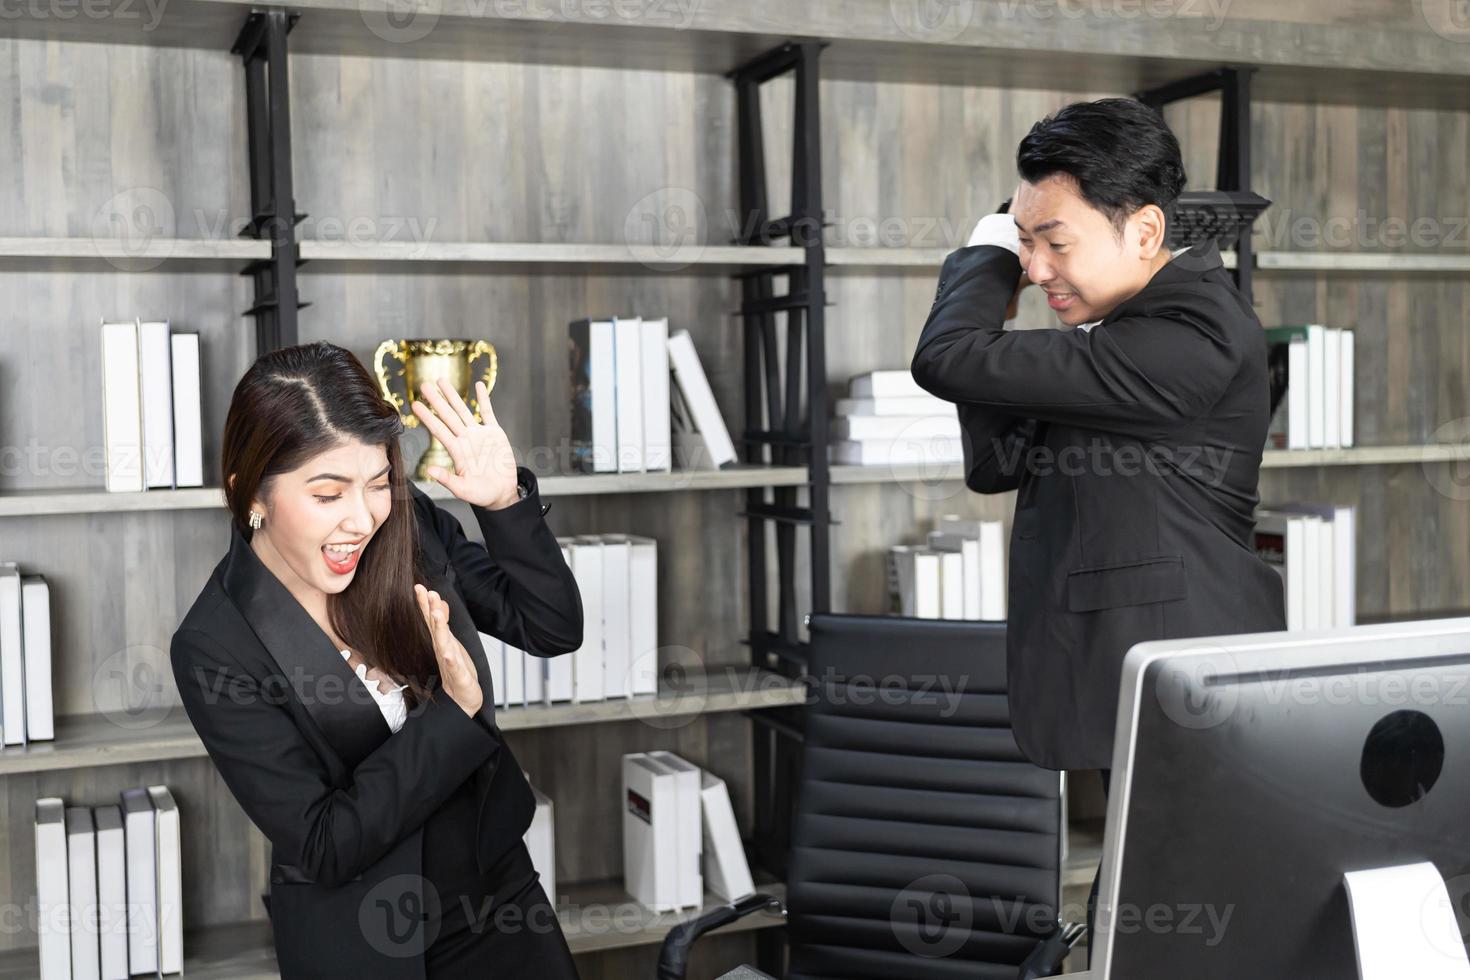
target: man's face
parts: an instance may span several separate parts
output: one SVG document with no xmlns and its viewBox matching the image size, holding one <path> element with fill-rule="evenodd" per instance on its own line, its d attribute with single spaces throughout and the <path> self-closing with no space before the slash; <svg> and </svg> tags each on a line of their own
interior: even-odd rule
<svg viewBox="0 0 1470 980">
<path fill-rule="evenodd" d="M 1106 216 L 1082 197 L 1073 178 L 1057 173 L 1034 184 L 1020 181 L 1008 210 L 1016 221 L 1020 245 L 1019 259 L 1029 280 L 1046 290 L 1049 306 L 1064 324 L 1072 326 L 1101 319 L 1119 304 L 1141 290 L 1169 255 L 1163 247 L 1164 218 L 1161 209 L 1149 204 L 1128 218 L 1120 235 Z"/>
</svg>

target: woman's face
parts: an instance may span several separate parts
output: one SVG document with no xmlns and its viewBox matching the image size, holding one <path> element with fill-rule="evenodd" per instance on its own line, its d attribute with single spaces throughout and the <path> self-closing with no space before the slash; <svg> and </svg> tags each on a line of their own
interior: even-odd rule
<svg viewBox="0 0 1470 980">
<path fill-rule="evenodd" d="M 391 500 L 387 453 L 383 447 L 351 440 L 276 478 L 269 506 L 255 505 L 265 515 L 262 527 L 256 530 L 251 544 L 265 563 L 295 595 L 341 592 L 350 584 L 363 551 L 390 514 Z M 331 548 L 332 544 L 355 547 Z"/>
</svg>

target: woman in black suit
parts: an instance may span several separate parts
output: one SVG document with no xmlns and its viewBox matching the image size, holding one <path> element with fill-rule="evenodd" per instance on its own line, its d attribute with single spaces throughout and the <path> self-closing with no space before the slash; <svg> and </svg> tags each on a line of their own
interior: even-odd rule
<svg viewBox="0 0 1470 980">
<path fill-rule="evenodd" d="M 522 840 L 534 810 L 533 795 L 495 720 L 492 680 L 478 631 L 539 656 L 567 654 L 582 644 L 583 612 L 577 585 L 545 520 L 534 474 L 518 464 L 481 383 L 476 390 L 484 421 L 478 423 L 453 387 L 425 385 L 411 409 L 454 459 L 454 471 L 431 474 L 456 497 L 470 503 L 486 545 L 469 542 L 458 522 L 407 479 L 398 443 L 404 423 L 357 358 L 341 347 L 319 342 L 271 352 L 254 363 L 234 392 L 225 427 L 221 475 L 231 516 L 231 546 L 172 638 L 171 663 L 185 709 L 228 788 L 271 843 L 269 911 L 282 979 L 435 980 L 488 976 L 561 980 L 578 976 L 564 937 Z"/>
</svg>

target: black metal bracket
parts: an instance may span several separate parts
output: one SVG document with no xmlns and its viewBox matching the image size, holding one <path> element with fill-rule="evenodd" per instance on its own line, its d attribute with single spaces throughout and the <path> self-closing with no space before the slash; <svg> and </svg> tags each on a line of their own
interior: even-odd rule
<svg viewBox="0 0 1470 980">
<path fill-rule="evenodd" d="M 1186 98 L 1216 92 L 1221 94 L 1221 107 L 1216 180 L 1217 190 L 1224 192 L 1249 192 L 1251 168 L 1251 75 L 1257 70 L 1250 66 L 1227 66 L 1134 94 L 1135 98 L 1161 112 L 1163 105 Z M 1251 239 L 1251 226 L 1248 222 L 1235 240 L 1236 263 L 1235 276 L 1237 287 L 1248 299 L 1253 299 L 1254 254 Z"/>
<path fill-rule="evenodd" d="M 754 464 L 807 466 L 808 480 L 798 486 L 748 489 L 742 514 L 748 521 L 749 630 L 746 639 L 753 665 L 798 677 L 806 660 L 797 611 L 797 534 L 808 534 L 811 611 L 830 610 L 828 431 L 824 326 L 825 292 L 818 60 L 825 42 L 787 42 L 727 73 L 736 88 L 741 221 L 736 244 L 753 247 L 787 242 L 803 250 L 803 261 L 746 268 L 732 277 L 740 284 L 744 348 L 744 406 L 743 461 Z M 784 878 L 799 746 L 788 734 L 800 731 L 800 711 L 765 709 L 785 716 L 779 726 L 759 726 L 753 731 L 754 809 L 753 851 L 760 865 Z M 791 207 L 788 215 L 772 217 L 767 197 L 766 160 L 761 121 L 760 85 L 788 73 L 795 75 Z M 767 556 L 768 527 L 774 535 L 777 578 L 776 625 L 768 623 Z M 784 315 L 784 346 L 778 333 L 777 316 Z M 777 276 L 786 278 L 784 294 L 777 294 Z"/>
<path fill-rule="evenodd" d="M 257 355 L 298 343 L 297 310 L 311 304 L 299 301 L 296 268 L 302 263 L 294 228 L 307 215 L 296 213 L 293 195 L 287 52 L 287 36 L 301 15 L 280 8 L 250 12 L 230 51 L 242 58 L 246 76 L 247 128 L 252 215 L 240 236 L 271 241 L 271 258 L 254 261 L 241 271 L 254 279 L 254 303 L 245 313 L 255 318 Z"/>
</svg>

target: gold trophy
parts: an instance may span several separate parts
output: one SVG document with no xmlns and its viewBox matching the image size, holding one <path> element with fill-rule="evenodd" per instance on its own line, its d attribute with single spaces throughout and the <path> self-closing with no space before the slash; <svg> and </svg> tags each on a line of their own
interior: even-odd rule
<svg viewBox="0 0 1470 980">
<path fill-rule="evenodd" d="M 388 356 L 397 359 L 403 366 L 392 375 L 403 378 L 409 399 L 419 398 L 420 384 L 432 384 L 445 377 L 471 408 L 476 422 L 483 421 L 473 390 L 471 367 L 481 355 L 487 357 L 487 366 L 482 378 L 488 392 L 493 389 L 497 373 L 498 360 L 494 346 L 489 341 L 457 339 L 388 339 L 381 342 L 374 355 L 374 369 L 384 397 L 397 408 L 405 425 L 412 429 L 421 423 L 411 410 L 405 413 L 406 400 L 393 391 L 385 361 Z M 418 462 L 412 478 L 422 482 L 428 480 L 428 468 L 436 465 L 452 472 L 454 467 L 452 456 L 431 433 L 429 446 Z"/>
</svg>

